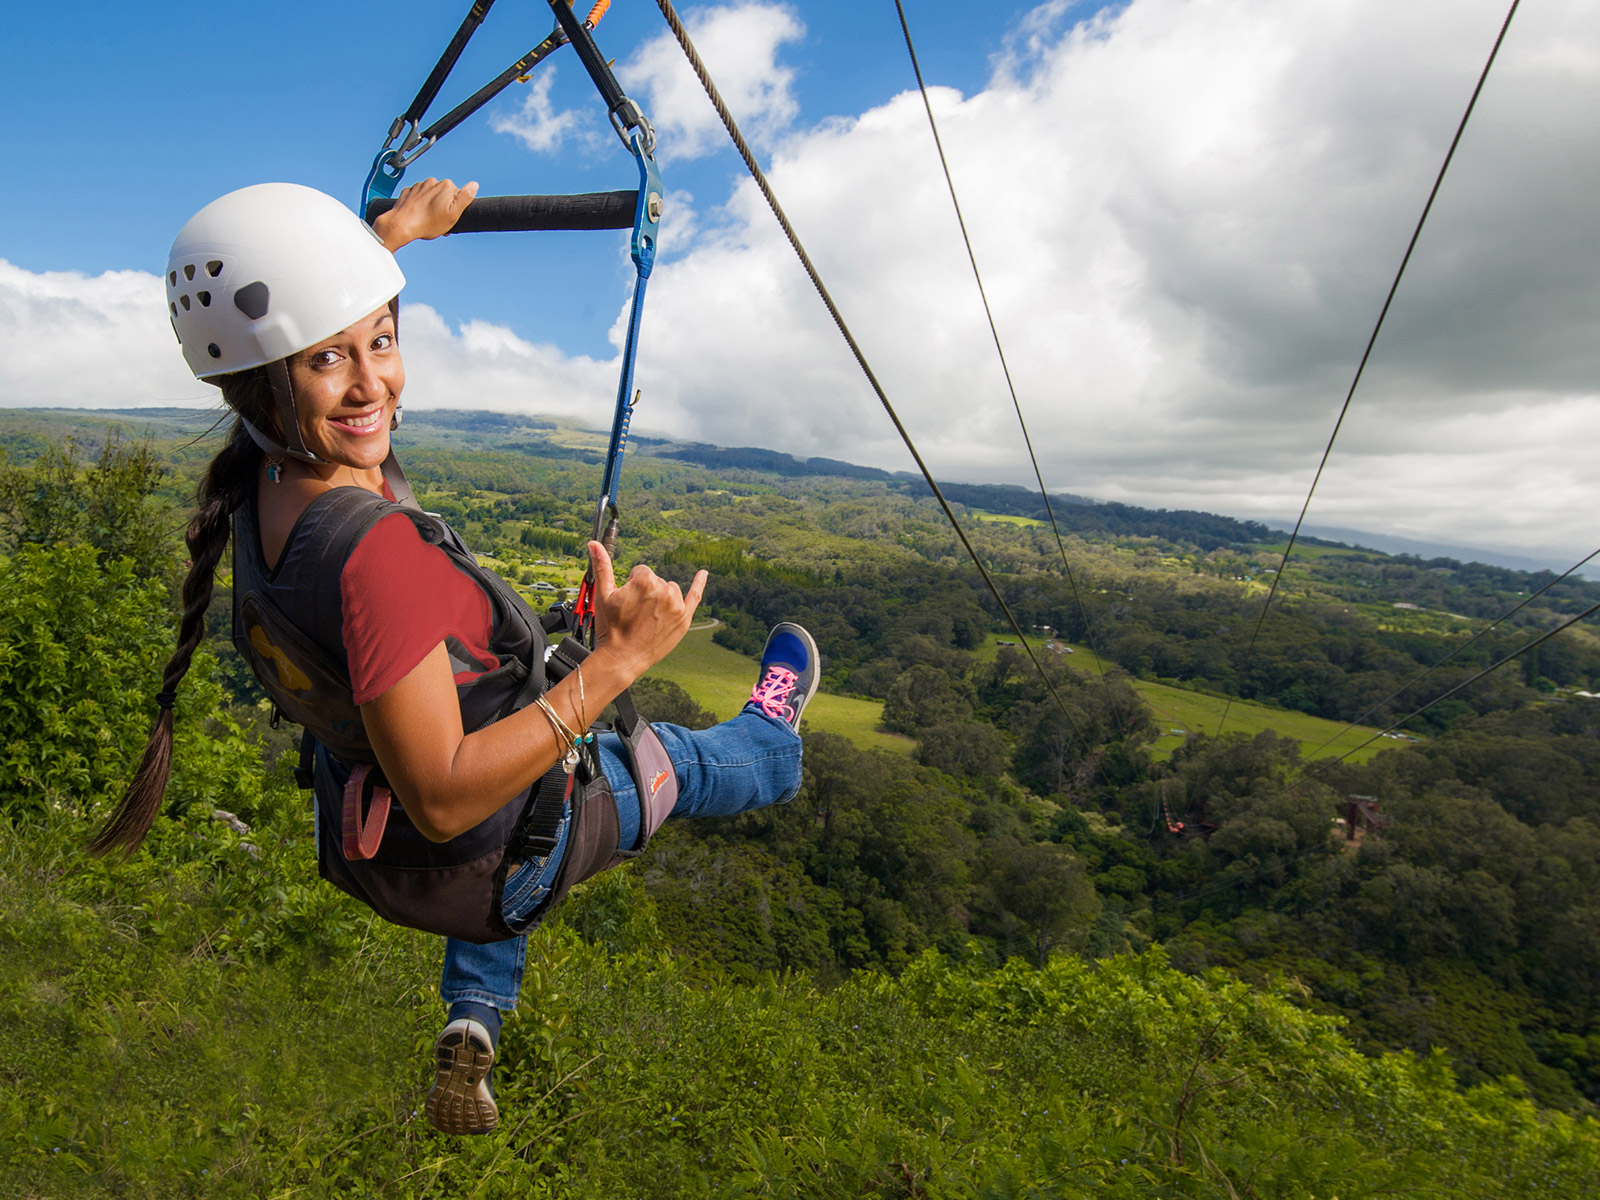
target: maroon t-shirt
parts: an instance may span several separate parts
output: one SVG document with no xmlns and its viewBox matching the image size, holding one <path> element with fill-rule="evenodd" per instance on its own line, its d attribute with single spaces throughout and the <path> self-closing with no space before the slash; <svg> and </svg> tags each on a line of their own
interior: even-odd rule
<svg viewBox="0 0 1600 1200">
<path fill-rule="evenodd" d="M 355 704 L 362 705 L 382 695 L 412 671 L 441 641 L 449 647 L 457 685 L 495 668 L 499 661 L 488 651 L 493 618 L 488 598 L 439 548 L 423 541 L 409 517 L 393 512 L 376 522 L 347 561 L 341 575 L 343 637 Z"/>
</svg>

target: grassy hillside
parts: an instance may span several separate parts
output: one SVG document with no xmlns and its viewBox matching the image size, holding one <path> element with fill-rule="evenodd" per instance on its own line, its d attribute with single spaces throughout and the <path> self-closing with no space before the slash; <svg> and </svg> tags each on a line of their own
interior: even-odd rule
<svg viewBox="0 0 1600 1200">
<path fill-rule="evenodd" d="M 1333 1023 L 1292 1007 L 1282 987 L 1253 990 L 1217 971 L 1198 979 L 1170 969 L 1160 953 L 994 970 L 925 954 L 896 978 L 865 972 L 828 993 L 793 975 L 734 985 L 666 952 L 636 867 L 591 882 L 531 941 L 522 1008 L 506 1025 L 496 1079 L 502 1126 L 485 1138 L 443 1138 L 419 1117 L 440 1008 L 431 996 L 438 943 L 383 924 L 314 878 L 305 816 L 291 793 L 259 817 L 250 842 L 202 813 L 158 828 L 157 851 L 116 872 L 84 865 L 72 846 L 84 829 L 70 820 L 0 826 L 0 1194 L 33 1200 L 597 1198 L 809 1197 L 1050 1198 L 1496 1196 L 1581 1200 L 1600 1171 L 1600 1127 L 1534 1108 L 1509 1085 L 1458 1091 L 1441 1059 L 1362 1058 Z"/>
<path fill-rule="evenodd" d="M 733 717 L 748 698 L 757 674 L 757 661 L 713 643 L 714 628 L 709 624 L 692 630 L 672 653 L 649 673 L 653 677 L 665 679 L 683 688 L 698 705 L 722 719 Z M 913 739 L 880 730 L 882 702 L 819 693 L 807 708 L 804 721 L 809 728 L 846 737 L 862 749 L 884 749 L 908 755 L 914 747 Z"/>
<path fill-rule="evenodd" d="M 700 706 L 725 719 L 743 702 L 755 673 L 755 660 L 714 644 L 710 627 L 692 631 L 675 651 L 650 673 L 682 686 Z M 1235 699 L 1227 715 L 1226 731 L 1253 735 L 1267 729 L 1298 741 L 1307 755 L 1317 750 L 1317 758 L 1335 758 L 1379 732 L 1363 725 L 1347 730 L 1344 724 L 1252 702 Z M 1193 733 L 1216 734 L 1228 699 L 1151 681 L 1131 680 L 1132 686 L 1147 703 L 1163 732 L 1151 745 L 1156 758 L 1165 759 Z M 913 739 L 881 730 L 882 702 L 820 693 L 807 712 L 808 723 L 816 729 L 845 736 L 863 749 L 882 748 L 909 754 L 914 747 Z M 1350 755 L 1347 761 L 1361 763 L 1396 743 L 1382 739 Z M 1070 666 L 1096 675 L 1094 660 L 1086 647 L 1077 646 Z M 1015 639 L 992 634 L 980 658 L 991 659 L 1001 642 Z"/>
<path fill-rule="evenodd" d="M 1169 753 L 1196 733 L 1241 732 L 1252 736 L 1266 729 L 1298 741 L 1304 754 L 1321 758 L 1337 757 L 1366 741 L 1378 730 L 1360 726 L 1347 730 L 1345 724 L 1243 700 L 1233 700 L 1230 707 L 1228 699 L 1150 681 L 1136 680 L 1132 686 L 1147 702 L 1164 732 L 1154 744 L 1157 753 Z M 1361 763 L 1394 744 L 1391 740 L 1380 740 L 1351 754 L 1346 761 Z M 1226 724 L 1221 724 L 1226 710 Z"/>
<path fill-rule="evenodd" d="M 1149 707 L 1162 731 L 1151 747 L 1158 760 L 1166 758 L 1189 737 L 1197 734 L 1216 735 L 1219 730 L 1255 735 L 1267 729 L 1297 741 L 1306 755 L 1334 759 L 1364 742 L 1379 730 L 1361 725 L 1347 729 L 1345 724 L 1272 706 L 1236 699 L 1230 705 L 1227 698 L 1142 679 L 1128 681 Z M 1098 661 L 1088 646 L 1059 643 L 1071 646 L 1072 656 L 1055 656 L 1075 670 L 1096 677 L 1108 669 L 1105 660 Z M 977 657 L 992 662 L 1002 644 L 1015 641 L 1015 635 L 990 634 Z M 1361 763 L 1397 743 L 1383 738 L 1353 753 L 1345 761 Z M 1035 650 L 1044 654 L 1042 639 Z M 1221 724 L 1226 709 L 1226 725 Z"/>
<path fill-rule="evenodd" d="M 714 644 L 710 625 L 692 630 L 676 650 L 649 673 L 681 686 L 701 706 L 722 719 L 732 716 L 747 697 L 756 672 L 756 660 Z M 1364 726 L 1347 731 L 1343 725 L 1316 717 L 1237 699 L 1228 714 L 1226 730 L 1253 735 L 1267 729 L 1297 740 L 1308 754 L 1334 739 L 1317 757 L 1336 757 L 1378 731 Z M 1192 733 L 1216 734 L 1227 699 L 1149 681 L 1133 680 L 1132 685 L 1152 710 L 1164 732 L 1152 745 L 1157 758 L 1165 758 Z M 915 747 L 911 738 L 881 730 L 882 702 L 819 693 L 806 713 L 809 727 L 844 736 L 863 749 L 881 748 L 908 754 Z M 1094 674 L 1094 661 L 1087 648 L 1078 646 L 1070 666 Z M 1362 762 L 1395 743 L 1382 740 L 1351 755 L 1349 761 Z M 988 640 L 988 651 L 979 656 L 991 658 L 1001 641 L 1009 640 L 995 633 Z"/>
</svg>

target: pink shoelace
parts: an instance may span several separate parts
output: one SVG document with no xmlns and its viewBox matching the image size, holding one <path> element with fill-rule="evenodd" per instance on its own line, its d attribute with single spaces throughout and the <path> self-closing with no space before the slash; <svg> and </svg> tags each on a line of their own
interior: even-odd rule
<svg viewBox="0 0 1600 1200">
<path fill-rule="evenodd" d="M 798 678 L 796 671 L 775 665 L 769 667 L 766 673 L 752 691 L 750 702 L 759 706 L 765 715 L 779 720 L 793 720 L 793 710 L 786 702 L 791 695 Z"/>
</svg>

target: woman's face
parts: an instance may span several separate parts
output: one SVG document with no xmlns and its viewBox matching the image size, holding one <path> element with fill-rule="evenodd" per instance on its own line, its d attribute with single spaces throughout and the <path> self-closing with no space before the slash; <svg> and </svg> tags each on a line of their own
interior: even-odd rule
<svg viewBox="0 0 1600 1200">
<path fill-rule="evenodd" d="M 359 469 L 377 468 L 389 454 L 389 429 L 405 380 L 392 314 L 387 304 L 344 330 L 289 358 L 288 363 L 300 433 L 306 448 L 326 460 Z"/>
</svg>

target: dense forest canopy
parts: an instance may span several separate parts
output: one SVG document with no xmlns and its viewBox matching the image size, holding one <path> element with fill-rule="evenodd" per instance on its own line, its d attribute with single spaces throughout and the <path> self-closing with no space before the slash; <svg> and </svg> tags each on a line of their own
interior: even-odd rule
<svg viewBox="0 0 1600 1200">
<path fill-rule="evenodd" d="M 1253 656 L 1244 649 L 1276 556 L 1264 528 L 1223 518 L 1079 503 L 1057 504 L 1084 604 L 1074 603 L 1051 534 L 1001 488 L 950 489 L 1008 600 L 1043 654 L 1048 687 L 977 587 L 935 505 L 905 481 L 813 462 L 789 471 L 747 453 L 651 443 L 629 457 L 624 474 L 624 556 L 680 578 L 707 565 L 717 644 L 751 655 L 774 620 L 806 623 L 825 652 L 824 690 L 867 700 L 910 753 L 865 750 L 838 733 L 807 732 L 803 793 L 783 809 L 665 831 L 640 865 L 580 902 L 541 952 L 571 959 L 570 1009 L 595 1022 L 605 988 L 642 977 L 633 1005 L 690 1006 L 683 978 L 709 981 L 724 1005 L 747 1006 L 759 988 L 779 1015 L 812 983 L 877 1030 L 870 1054 L 901 1055 L 885 1030 L 912 1009 L 927 1015 L 931 1053 L 999 1054 L 1018 1071 L 1048 1049 L 1023 1035 L 999 1048 L 977 1036 L 971 1017 L 1032 970 L 1032 1002 L 1138 974 L 1165 996 L 1186 976 L 1266 987 L 1278 1030 L 1371 1054 L 1416 1051 L 1434 1106 L 1458 1084 L 1523 1090 L 1541 1106 L 1592 1116 L 1600 1083 L 1600 699 L 1600 640 L 1580 625 L 1408 724 L 1415 739 L 1361 763 L 1308 760 L 1293 736 L 1192 733 L 1171 753 L 1156 746 L 1166 727 L 1138 689 L 1151 681 L 1337 720 L 1393 721 L 1600 596 L 1600 585 L 1568 579 L 1395 700 L 1378 704 L 1552 577 L 1318 545 L 1291 562 Z M 72 914 L 120 905 L 159 966 L 192 907 L 218 922 L 205 947 L 181 949 L 215 971 L 340 962 L 373 935 L 342 898 L 306 875 L 304 809 L 287 776 L 293 730 L 278 727 L 228 641 L 225 575 L 201 656 L 180 697 L 176 781 L 151 847 L 123 872 L 84 863 L 72 848 L 118 793 L 143 742 L 157 671 L 169 648 L 185 505 L 208 447 L 183 435 L 181 415 L 137 438 L 92 415 L 11 414 L 0 419 L 0 833 L 0 883 L 48 898 L 14 936 L 76 944 Z M 406 466 L 421 496 L 535 601 L 575 580 L 596 478 L 593 436 L 556 420 L 432 414 L 407 426 Z M 715 719 L 678 686 L 652 678 L 638 688 L 646 715 L 693 726 Z M 751 1136 L 740 1151 L 747 1169 L 832 1171 Z M 565 1070 L 579 1034 L 546 1026 L 516 1052 Z M 560 1109 L 578 1121 L 633 1069 L 613 1060 Z M 1005 1103 L 1045 1107 L 1048 1089 L 1117 1091 L 1121 1083 L 1045 1075 Z M 1188 1170 L 1181 1124 L 1168 1108 L 1160 1169 Z M 1206 1118 L 1238 1148 L 1250 1106 Z M 27 876 L 22 838 L 50 847 L 45 874 Z M 661 963 L 629 976 L 595 946 Z M 8 1039 L 38 1014 L 30 1000 L 5 1017 Z M 977 1084 L 957 1103 L 998 1104 Z M 251 833 L 223 833 L 219 810 Z M 1377 1136 L 1364 1124 L 1328 1138 Z M 1242 1041 L 1228 1053 L 1272 1056 Z M 93 1138 L 73 1127 L 79 1157 Z"/>
</svg>

